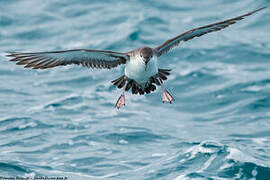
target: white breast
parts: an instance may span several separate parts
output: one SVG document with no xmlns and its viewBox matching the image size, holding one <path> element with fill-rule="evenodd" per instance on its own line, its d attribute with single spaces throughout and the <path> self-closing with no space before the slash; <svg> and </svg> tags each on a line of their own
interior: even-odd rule
<svg viewBox="0 0 270 180">
<path fill-rule="evenodd" d="M 138 55 L 137 56 L 130 59 L 127 63 L 125 69 L 125 75 L 129 78 L 134 80 L 141 85 L 142 85 L 143 87 L 150 77 L 158 73 L 157 57 L 154 56 L 152 59 L 150 59 L 147 65 L 147 69 L 145 72 L 145 64 L 142 58 Z"/>
</svg>

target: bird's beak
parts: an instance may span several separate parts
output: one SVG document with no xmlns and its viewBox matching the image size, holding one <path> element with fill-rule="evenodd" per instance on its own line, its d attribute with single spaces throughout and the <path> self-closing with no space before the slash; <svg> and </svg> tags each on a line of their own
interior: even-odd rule
<svg viewBox="0 0 270 180">
<path fill-rule="evenodd" d="M 147 64 L 145 62 L 145 71 L 147 71 Z"/>
<path fill-rule="evenodd" d="M 150 59 L 149 58 L 144 61 L 145 65 L 145 71 L 147 71 L 147 65 Z"/>
<path fill-rule="evenodd" d="M 147 62 L 145 62 L 145 71 L 147 71 Z"/>
</svg>

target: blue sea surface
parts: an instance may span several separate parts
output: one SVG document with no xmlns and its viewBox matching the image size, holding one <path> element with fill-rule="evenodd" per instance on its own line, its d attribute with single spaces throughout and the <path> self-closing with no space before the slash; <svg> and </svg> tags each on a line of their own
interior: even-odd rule
<svg viewBox="0 0 270 180">
<path fill-rule="evenodd" d="M 126 93 L 126 106 L 118 110 L 113 106 L 122 92 L 114 87 L 110 81 L 123 75 L 123 66 L 110 70 L 93 70 L 74 65 L 44 70 L 25 69 L 10 61 L 5 52 L 12 51 L 25 51 L 30 52 L 75 49 L 80 48 L 99 49 L 126 52 L 142 46 L 156 47 L 168 39 L 193 28 L 234 17 L 264 6 L 270 6 L 270 2 L 266 0 L 210 0 L 204 1 L 154 0 L 93 0 L 89 1 L 83 0 L 0 0 L 0 178 L 11 177 L 66 177 L 70 180 L 95 179 L 151 180 L 156 179 L 168 180 L 207 179 L 270 179 L 270 12 L 269 8 L 250 16 L 226 29 L 184 42 L 169 53 L 161 57 L 158 61 L 160 68 L 172 68 L 172 73 L 164 84 L 176 100 L 173 104 L 162 104 L 160 87 L 156 92 L 143 96 Z"/>
</svg>

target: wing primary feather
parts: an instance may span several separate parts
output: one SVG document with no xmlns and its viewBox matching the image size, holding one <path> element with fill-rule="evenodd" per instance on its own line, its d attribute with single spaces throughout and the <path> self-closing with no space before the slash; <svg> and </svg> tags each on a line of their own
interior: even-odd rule
<svg viewBox="0 0 270 180">
<path fill-rule="evenodd" d="M 40 62 L 40 60 L 36 60 L 34 61 L 33 61 L 29 63 L 25 64 L 27 65 L 23 67 L 25 68 L 30 68 L 34 66 L 36 64 L 34 63 Z"/>
<path fill-rule="evenodd" d="M 46 68 L 51 68 L 55 67 L 56 62 L 57 61 L 53 60 L 48 64 L 47 63 Z"/>
<path fill-rule="evenodd" d="M 34 63 L 33 66 L 35 68 L 39 68 L 44 67 L 49 61 L 50 63 L 50 59 L 44 58 L 46 59 L 38 61 L 38 63 Z"/>
<path fill-rule="evenodd" d="M 31 58 L 27 59 L 19 60 L 20 61 L 15 64 L 19 65 L 23 65 L 28 64 L 34 62 L 39 62 L 47 58 L 44 57 L 42 58 L 35 57 L 37 58 Z"/>
<path fill-rule="evenodd" d="M 51 60 L 47 60 L 49 61 L 43 63 L 40 65 L 39 66 L 40 69 L 46 69 L 50 67 L 49 65 L 53 62 L 55 61 L 52 59 Z"/>
</svg>

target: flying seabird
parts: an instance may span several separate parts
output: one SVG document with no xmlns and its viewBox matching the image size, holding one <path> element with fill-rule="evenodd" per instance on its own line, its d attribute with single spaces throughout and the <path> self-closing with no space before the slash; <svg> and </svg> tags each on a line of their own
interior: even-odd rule
<svg viewBox="0 0 270 180">
<path fill-rule="evenodd" d="M 154 48 L 148 47 L 142 47 L 129 52 L 117 52 L 100 50 L 78 49 L 62 51 L 40 52 L 27 53 L 13 52 L 9 52 L 7 56 L 14 57 L 9 61 L 18 61 L 16 65 L 25 65 L 24 68 L 43 69 L 52 68 L 58 66 L 63 66 L 73 64 L 81 65 L 88 68 L 99 68 L 110 69 L 118 66 L 119 65 L 125 64 L 125 68 L 124 75 L 112 81 L 113 84 L 119 88 L 123 88 L 123 92 L 116 102 L 115 107 L 119 108 L 125 104 L 125 97 L 124 92 L 131 90 L 133 94 L 139 94 L 141 95 L 150 93 L 156 90 L 156 85 L 161 86 L 162 88 L 162 102 L 172 103 L 174 100 L 173 96 L 163 87 L 163 81 L 167 79 L 167 77 L 170 73 L 171 69 L 162 69 L 158 67 L 158 58 L 176 46 L 182 41 L 187 41 L 195 37 L 199 37 L 205 34 L 223 29 L 252 14 L 266 8 L 266 6 L 243 15 L 230 19 L 190 30 L 164 42 L 164 43 L 159 46 Z"/>
</svg>

